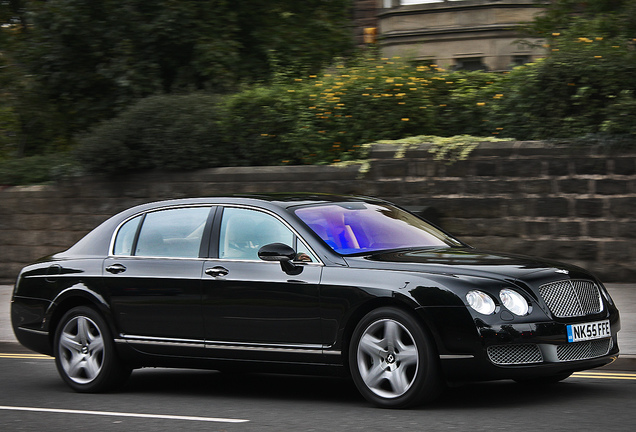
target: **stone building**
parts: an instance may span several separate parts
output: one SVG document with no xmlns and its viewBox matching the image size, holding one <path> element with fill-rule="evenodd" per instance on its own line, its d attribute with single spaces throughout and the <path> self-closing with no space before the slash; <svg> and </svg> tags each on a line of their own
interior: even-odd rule
<svg viewBox="0 0 636 432">
<path fill-rule="evenodd" d="M 377 42 L 384 57 L 400 56 L 425 63 L 436 64 L 446 69 L 458 69 L 500 71 L 509 70 L 512 66 L 526 63 L 544 55 L 543 48 L 520 43 L 519 24 L 531 21 L 536 14 L 542 12 L 540 0 L 357 0 L 355 8 L 354 17 L 358 41 L 363 40 L 365 31 L 372 33 L 371 28 L 376 27 Z"/>
</svg>

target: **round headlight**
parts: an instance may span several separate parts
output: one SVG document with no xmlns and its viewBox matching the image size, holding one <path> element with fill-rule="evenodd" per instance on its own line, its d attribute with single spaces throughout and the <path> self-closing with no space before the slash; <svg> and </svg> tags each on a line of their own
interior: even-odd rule
<svg viewBox="0 0 636 432">
<path fill-rule="evenodd" d="M 468 305 L 476 311 L 482 314 L 487 315 L 494 313 L 496 307 L 493 299 L 487 294 L 481 291 L 473 290 L 467 293 L 466 298 Z"/>
<path fill-rule="evenodd" d="M 528 314 L 529 307 L 528 303 L 524 297 L 516 291 L 509 289 L 502 289 L 499 295 L 503 305 L 511 312 L 516 315 L 521 316 Z"/>
</svg>

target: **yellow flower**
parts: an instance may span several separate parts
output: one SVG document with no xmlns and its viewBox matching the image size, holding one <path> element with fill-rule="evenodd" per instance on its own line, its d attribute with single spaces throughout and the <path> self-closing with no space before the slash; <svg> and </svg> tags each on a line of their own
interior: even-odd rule
<svg viewBox="0 0 636 432">
<path fill-rule="evenodd" d="M 402 118 L 401 121 L 410 121 L 410 119 L 408 118 Z"/>
<path fill-rule="evenodd" d="M 484 106 L 487 104 L 484 102 L 481 102 L 477 103 L 477 106 Z"/>
<path fill-rule="evenodd" d="M 602 58 L 602 56 L 594 56 L 594 58 L 598 59 Z"/>
<path fill-rule="evenodd" d="M 561 35 L 559 34 L 561 33 L 552 33 L 552 36 L 556 37 Z"/>
</svg>

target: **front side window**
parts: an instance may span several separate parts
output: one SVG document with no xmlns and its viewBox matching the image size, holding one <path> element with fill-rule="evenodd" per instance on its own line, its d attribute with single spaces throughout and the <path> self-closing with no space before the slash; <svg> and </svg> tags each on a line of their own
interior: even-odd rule
<svg viewBox="0 0 636 432">
<path fill-rule="evenodd" d="M 207 206 L 191 208 L 170 209 L 148 213 L 144 219 L 134 253 L 135 256 L 156 257 L 198 258 L 203 234 L 210 210 Z M 125 224 L 118 235 L 118 239 L 126 226 Z"/>
<path fill-rule="evenodd" d="M 219 238 L 219 258 L 224 259 L 250 260 L 259 261 L 258 252 L 261 247 L 273 243 L 283 243 L 303 253 L 306 261 L 317 261 L 306 247 L 299 242 L 293 232 L 284 224 L 272 215 L 259 211 L 242 208 L 226 207 L 223 212 Z M 297 242 L 300 248 L 297 249 Z"/>
<path fill-rule="evenodd" d="M 410 213 L 389 205 L 355 202 L 334 203 L 300 208 L 295 211 L 296 215 L 307 225 L 327 244 L 335 251 L 344 255 L 365 253 L 383 250 L 419 247 L 438 247 L 461 246 L 460 242 L 454 239 Z"/>
</svg>

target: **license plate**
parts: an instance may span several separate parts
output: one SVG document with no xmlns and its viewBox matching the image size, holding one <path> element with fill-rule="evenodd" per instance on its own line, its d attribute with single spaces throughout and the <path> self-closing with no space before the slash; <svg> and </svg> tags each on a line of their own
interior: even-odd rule
<svg viewBox="0 0 636 432">
<path fill-rule="evenodd" d="M 611 337 L 611 332 L 609 320 L 603 320 L 605 321 L 568 325 L 567 328 L 568 342 L 577 342 Z"/>
</svg>

